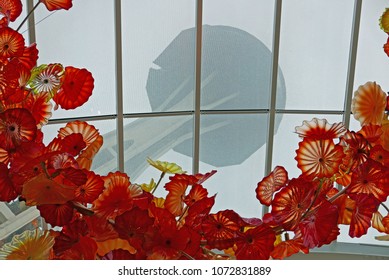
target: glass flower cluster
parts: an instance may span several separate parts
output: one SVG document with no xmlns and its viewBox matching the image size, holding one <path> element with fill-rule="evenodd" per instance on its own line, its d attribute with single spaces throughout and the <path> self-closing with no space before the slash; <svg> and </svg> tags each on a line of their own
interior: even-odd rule
<svg viewBox="0 0 389 280">
<path fill-rule="evenodd" d="M 90 259 L 94 260 L 131 259 L 283 259 L 299 252 L 308 253 L 310 249 L 328 244 L 337 239 L 340 224 L 349 225 L 349 235 L 354 238 L 364 235 L 371 226 L 389 235 L 389 210 L 384 204 L 389 194 L 389 143 L 388 96 L 376 82 L 367 82 L 355 91 L 352 106 L 352 114 L 361 124 L 360 131 L 350 131 L 341 123 L 330 124 L 324 119 L 311 119 L 295 129 L 300 140 L 295 158 L 302 174 L 297 178 L 289 178 L 286 168 L 278 166 L 252 189 L 259 201 L 257 206 L 268 205 L 270 211 L 262 217 L 246 218 L 231 209 L 212 211 L 216 195 L 210 195 L 204 185 L 217 171 L 201 174 L 188 174 L 176 164 L 147 158 L 149 164 L 161 171 L 160 179 L 143 185 L 132 183 L 128 175 L 118 171 L 103 175 L 91 171 L 92 160 L 103 144 L 103 138 L 95 127 L 83 121 L 72 121 L 58 131 L 58 135 L 47 146 L 43 142 L 42 126 L 48 123 L 52 110 L 60 107 L 67 110 L 76 108 L 87 102 L 94 88 L 94 79 L 88 70 L 59 64 L 37 65 L 38 51 L 36 44 L 26 46 L 23 36 L 8 25 L 22 13 L 21 0 L 0 1 L 0 12 L 3 16 L 0 22 L 0 201 L 8 202 L 18 200 L 37 208 L 46 222 L 51 226 L 50 230 L 39 228 L 17 235 L 0 249 L 0 259 Z M 40 0 L 36 5 L 44 4 L 48 10 L 69 9 L 72 5 L 72 0 Z M 168 194 L 164 197 L 156 197 L 155 190 L 162 186 Z"/>
</svg>

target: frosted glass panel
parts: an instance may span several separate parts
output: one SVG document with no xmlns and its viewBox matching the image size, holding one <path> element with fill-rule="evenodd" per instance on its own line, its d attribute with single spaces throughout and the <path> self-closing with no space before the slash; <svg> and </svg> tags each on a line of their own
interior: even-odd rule
<svg viewBox="0 0 389 280">
<path fill-rule="evenodd" d="M 343 109 L 348 63 L 354 0 L 339 1 L 335 0 L 324 1 L 320 0 L 289 0 L 283 2 L 282 12 L 279 63 L 284 75 L 287 88 L 286 109 L 315 109 L 338 110 Z"/>
<path fill-rule="evenodd" d="M 73 110 L 60 110 L 54 111 L 52 119 L 70 117 L 77 117 L 112 114 L 116 112 L 116 102 L 115 93 L 116 89 L 115 68 L 115 50 L 113 1 L 97 0 L 85 0 L 81 1 L 74 1 L 73 6 L 69 11 L 61 10 L 50 14 L 43 5 L 39 6 L 35 15 L 36 23 L 36 37 L 39 54 L 38 64 L 56 63 L 60 63 L 66 66 L 71 66 L 88 69 L 92 74 L 95 80 L 95 87 L 92 95 L 86 103 L 80 108 Z"/>
<path fill-rule="evenodd" d="M 354 90 L 368 81 L 376 81 L 386 93 L 389 89 L 389 81 L 387 77 L 389 70 L 388 58 L 383 49 L 383 45 L 387 42 L 388 35 L 379 28 L 378 20 L 388 5 L 388 2 L 384 0 L 378 0 L 376 1 L 363 1 L 362 6 L 361 23 L 358 43 L 358 47 L 355 78 Z"/>
<path fill-rule="evenodd" d="M 177 163 L 190 173 L 191 171 L 191 161 L 193 146 L 193 120 L 192 116 L 172 116 L 170 117 L 151 117 L 140 119 L 126 119 L 124 129 L 124 147 L 125 171 L 132 179 L 149 181 L 150 179 L 145 172 L 148 169 L 147 156 L 155 160 L 159 160 Z"/>
<path fill-rule="evenodd" d="M 201 106 L 203 110 L 249 109 L 268 108 L 269 103 L 271 63 L 272 54 L 271 47 L 274 1 L 222 1 L 204 1 L 202 64 Z"/>
<path fill-rule="evenodd" d="M 155 1 L 147 0 L 145 1 L 122 1 L 123 71 L 124 104 L 123 106 L 125 113 L 143 112 L 191 110 L 193 106 L 194 72 L 195 40 L 193 29 L 195 25 L 195 1 L 169 0 L 163 0 Z"/>
<path fill-rule="evenodd" d="M 200 151 L 200 172 L 205 173 L 215 169 L 217 173 L 204 183 L 211 194 L 217 193 L 214 211 L 225 209 L 234 209 L 243 216 L 248 217 L 254 216 L 259 217 L 262 209 L 256 197 L 255 192 L 256 184 L 263 178 L 263 174 L 265 162 L 267 119 L 267 115 L 256 115 L 249 114 L 245 115 L 204 115 L 201 120 Z"/>
</svg>

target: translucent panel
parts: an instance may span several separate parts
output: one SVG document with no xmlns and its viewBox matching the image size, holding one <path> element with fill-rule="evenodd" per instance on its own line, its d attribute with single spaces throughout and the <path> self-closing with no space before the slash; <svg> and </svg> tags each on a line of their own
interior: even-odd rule
<svg viewBox="0 0 389 280">
<path fill-rule="evenodd" d="M 283 1 L 281 27 L 280 50 L 279 63 L 285 77 L 287 97 L 286 104 L 286 109 L 325 109 L 342 110 L 343 108 L 348 65 L 349 51 L 354 1 L 350 0 L 339 1 L 335 0 L 322 1 L 318 0 L 290 0 Z"/>
<path fill-rule="evenodd" d="M 285 167 L 288 172 L 289 178 L 297 178 L 301 173 L 300 169 L 298 169 L 296 160 L 294 159 L 296 155 L 296 151 L 298 148 L 298 144 L 301 140 L 295 132 L 295 126 L 301 126 L 304 120 L 310 121 L 315 117 L 319 119 L 326 119 L 330 123 L 336 123 L 342 121 L 342 116 L 338 115 L 322 115 L 318 114 L 312 115 L 307 114 L 303 115 L 299 114 L 284 114 L 282 118 L 278 131 L 275 135 L 274 140 L 273 157 L 273 161 L 272 163 L 273 167 L 279 165 Z"/>
<path fill-rule="evenodd" d="M 230 0 L 226 1 L 219 0 L 215 1 L 205 1 L 204 6 L 202 50 L 202 69 L 201 104 L 203 110 L 247 109 L 268 108 L 269 102 L 271 62 L 271 47 L 274 1 L 260 1 L 252 0 L 241 2 Z"/>
<path fill-rule="evenodd" d="M 256 198 L 255 192 L 256 184 L 262 179 L 265 162 L 267 119 L 267 115 L 257 115 L 248 114 L 244 115 L 205 115 L 201 118 L 200 155 L 200 170 L 203 174 L 212 170 L 217 170 L 217 173 L 204 184 L 207 188 L 210 194 L 218 193 L 215 204 L 214 211 L 225 209 L 233 209 L 245 217 L 260 217 L 262 211 L 260 204 Z"/>
<path fill-rule="evenodd" d="M 171 116 L 169 117 L 154 117 L 139 119 L 129 119 L 125 121 L 124 132 L 124 141 L 125 171 L 133 180 L 147 182 L 151 179 L 147 170 L 149 166 L 147 162 L 147 156 L 155 160 L 159 160 L 177 163 L 191 173 L 191 161 L 193 146 L 193 116 Z M 184 161 L 182 156 L 176 156 L 177 152 L 183 154 L 185 159 Z M 167 154 L 173 150 L 176 152 Z"/>
<path fill-rule="evenodd" d="M 92 73 L 95 80 L 95 87 L 92 95 L 87 102 L 81 107 L 74 110 L 58 110 L 53 113 L 53 118 L 58 118 L 82 116 L 102 115 L 111 114 L 116 112 L 115 96 L 116 80 L 115 76 L 114 21 L 113 5 L 115 1 L 95 0 L 86 0 L 82 1 L 74 1 L 73 6 L 68 12 L 63 10 L 50 14 L 42 4 L 37 10 L 35 18 L 37 23 L 36 30 L 37 46 L 39 50 L 39 64 L 50 63 L 60 63 L 66 66 L 71 66 L 88 69 Z"/>
<path fill-rule="evenodd" d="M 361 19 L 360 31 L 358 43 L 358 47 L 355 78 L 354 90 L 368 81 L 376 81 L 382 88 L 385 92 L 389 90 L 389 81 L 386 74 L 389 73 L 389 67 L 388 58 L 383 49 L 383 45 L 387 42 L 388 35 L 380 29 L 378 21 L 388 4 L 388 2 L 384 0 L 377 0 L 375 1 L 363 1 Z"/>
<path fill-rule="evenodd" d="M 126 113 L 158 111 L 169 111 L 192 110 L 193 106 L 194 72 L 195 40 L 194 34 L 195 18 L 195 1 L 169 0 L 161 0 L 157 1 L 146 0 L 142 1 L 122 1 L 122 29 L 123 51 L 123 75 L 124 103 L 123 108 Z"/>
</svg>

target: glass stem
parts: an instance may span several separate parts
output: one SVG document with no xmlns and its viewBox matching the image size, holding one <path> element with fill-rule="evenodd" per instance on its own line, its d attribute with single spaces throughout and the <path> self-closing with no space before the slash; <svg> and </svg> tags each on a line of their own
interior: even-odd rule
<svg viewBox="0 0 389 280">
<path fill-rule="evenodd" d="M 41 2 L 42 1 L 38 1 L 35 5 L 23 20 L 20 24 L 16 30 L 17 31 L 21 30 L 20 29 L 24 24 L 30 16 L 35 10 Z"/>
</svg>

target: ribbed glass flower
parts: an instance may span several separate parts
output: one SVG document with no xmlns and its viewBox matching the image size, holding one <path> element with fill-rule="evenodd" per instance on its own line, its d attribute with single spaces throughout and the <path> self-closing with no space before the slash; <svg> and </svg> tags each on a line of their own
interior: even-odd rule
<svg viewBox="0 0 389 280">
<path fill-rule="evenodd" d="M 352 101 L 351 110 L 355 119 L 359 121 L 362 126 L 368 124 L 381 124 L 384 116 L 386 105 L 386 94 L 376 82 L 370 81 L 360 86 L 354 93 L 354 97 Z"/>
<path fill-rule="evenodd" d="M 6 243 L 0 250 L 0 259 L 13 260 L 42 260 L 49 259 L 52 248 L 54 244 L 54 237 L 52 237 L 48 231 L 43 231 L 36 229 L 37 230 L 26 231 L 19 235 L 15 235 L 10 243 Z"/>
<path fill-rule="evenodd" d="M 305 139 L 299 143 L 299 147 L 296 151 L 297 155 L 295 158 L 298 166 L 303 173 L 303 176 L 313 179 L 314 177 L 321 178 L 325 177 L 329 178 L 338 172 L 342 159 L 344 156 L 343 149 L 340 145 L 335 145 L 331 139 L 319 140 L 313 140 Z"/>
</svg>

